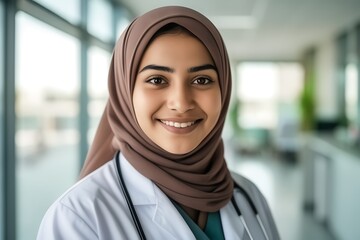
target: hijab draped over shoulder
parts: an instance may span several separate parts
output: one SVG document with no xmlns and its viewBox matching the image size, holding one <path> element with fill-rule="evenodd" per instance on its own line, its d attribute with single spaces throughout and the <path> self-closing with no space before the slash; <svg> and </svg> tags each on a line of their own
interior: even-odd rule
<svg viewBox="0 0 360 240">
<path fill-rule="evenodd" d="M 155 9 L 135 19 L 125 30 L 116 44 L 113 54 L 109 71 L 108 83 L 109 91 L 109 98 L 92 145 L 81 173 L 82 178 L 113 158 L 116 152 L 120 151 L 135 169 L 151 180 L 171 199 L 181 204 L 182 206 L 203 212 L 214 212 L 226 205 L 231 198 L 233 189 L 233 183 L 224 158 L 223 142 L 221 135 L 230 98 L 231 86 L 231 74 L 228 56 L 221 36 L 218 31 L 210 21 L 200 13 L 185 7 L 172 6 Z M 137 123 L 132 101 L 132 97 L 139 64 L 149 42 L 158 30 L 170 23 L 174 23 L 188 30 L 202 42 L 209 52 L 216 66 L 221 89 L 222 109 L 217 123 L 210 133 L 195 149 L 188 153 L 179 155 L 170 153 L 164 150 L 151 141 L 144 133 Z"/>
</svg>

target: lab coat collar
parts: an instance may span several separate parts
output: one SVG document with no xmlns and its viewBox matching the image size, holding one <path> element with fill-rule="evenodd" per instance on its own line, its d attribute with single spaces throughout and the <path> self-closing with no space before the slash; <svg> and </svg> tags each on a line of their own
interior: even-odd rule
<svg viewBox="0 0 360 240">
<path fill-rule="evenodd" d="M 120 155 L 120 161 L 123 177 L 134 206 L 137 208 L 147 205 L 153 205 L 153 211 L 152 220 L 160 230 L 165 232 L 174 239 L 183 239 L 196 240 L 192 232 L 182 217 L 169 198 L 149 179 L 140 174 L 124 157 L 123 155 Z"/>
<path fill-rule="evenodd" d="M 134 206 L 139 205 L 149 205 L 157 203 L 156 199 L 157 199 L 154 189 L 154 185 L 152 181 L 141 174 L 128 162 L 122 154 L 120 154 L 120 159 L 121 171 L 130 196 Z"/>
<path fill-rule="evenodd" d="M 221 209 L 220 208 L 221 220 L 225 239 L 241 239 L 246 240 L 250 238 L 247 234 L 246 236 L 246 231 L 233 205 L 233 204 L 230 203 Z"/>
</svg>

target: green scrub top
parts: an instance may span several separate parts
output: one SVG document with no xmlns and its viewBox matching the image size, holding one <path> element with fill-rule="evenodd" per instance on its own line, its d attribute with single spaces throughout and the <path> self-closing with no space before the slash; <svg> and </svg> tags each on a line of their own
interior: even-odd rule
<svg viewBox="0 0 360 240">
<path fill-rule="evenodd" d="M 175 206 L 189 227 L 193 233 L 197 240 L 212 240 L 210 239 L 219 240 L 225 240 L 224 235 L 222 227 L 221 219 L 219 211 L 210 213 L 208 213 L 208 216 L 205 228 L 203 231 L 178 204 L 174 203 Z"/>
</svg>

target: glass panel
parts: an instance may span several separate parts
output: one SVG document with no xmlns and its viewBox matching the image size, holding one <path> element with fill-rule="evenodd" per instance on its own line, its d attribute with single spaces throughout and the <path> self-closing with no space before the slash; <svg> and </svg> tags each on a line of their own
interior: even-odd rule
<svg viewBox="0 0 360 240">
<path fill-rule="evenodd" d="M 127 18 L 124 17 L 117 19 L 117 37 L 119 38 L 122 33 L 130 23 L 130 20 Z"/>
<path fill-rule="evenodd" d="M 275 126 L 276 118 L 276 100 L 278 92 L 278 82 L 276 65 L 271 63 L 244 63 L 239 66 L 239 82 L 238 95 L 242 106 L 240 110 L 240 125 L 246 128 L 271 128 Z"/>
<path fill-rule="evenodd" d="M 347 54 L 347 49 L 350 47 L 348 46 L 349 36 L 346 34 L 342 34 L 337 40 L 337 67 L 338 95 L 339 117 L 339 126 L 341 130 L 338 131 L 340 131 L 344 130 L 347 125 L 346 108 L 345 86 L 346 78 L 346 67 L 348 55 Z"/>
<path fill-rule="evenodd" d="M 91 0 L 87 3 L 89 4 L 88 21 L 88 31 L 95 36 L 105 41 L 110 41 L 113 39 L 113 35 L 112 31 L 113 27 L 112 22 L 112 8 L 109 2 L 101 0 Z"/>
<path fill-rule="evenodd" d="M 122 33 L 125 29 L 130 23 L 130 14 L 126 11 L 127 10 L 123 8 L 116 10 L 116 37 L 119 38 Z"/>
<path fill-rule="evenodd" d="M 345 89 L 346 115 L 348 119 L 351 128 L 356 127 L 357 121 L 357 115 L 358 93 L 358 74 L 357 67 L 355 63 L 351 63 L 346 66 L 345 75 Z"/>
<path fill-rule="evenodd" d="M 242 127 L 249 128 L 264 128 L 271 129 L 276 128 L 281 118 L 288 120 L 295 121 L 299 118 L 298 99 L 303 86 L 303 79 L 304 75 L 302 67 L 297 63 L 241 63 L 238 68 L 238 83 L 237 96 L 241 103 L 239 118 L 239 122 Z"/>
<path fill-rule="evenodd" d="M 79 60 L 80 44 L 78 40 L 45 24 L 22 12 L 18 12 L 16 19 L 16 112 L 17 119 L 16 124 L 16 187 L 17 227 L 18 239 L 35 239 L 39 224 L 46 210 L 54 200 L 77 180 L 79 168 L 79 139 L 78 126 L 80 65 Z"/>
<path fill-rule="evenodd" d="M 80 0 L 50 0 L 52 1 L 46 0 L 33 0 L 47 8 L 53 12 L 59 15 L 72 23 L 76 24 L 80 23 L 81 17 L 81 4 Z"/>
<path fill-rule="evenodd" d="M 296 63 L 280 63 L 277 65 L 278 69 L 278 94 L 278 107 L 277 111 L 278 115 L 278 122 L 289 121 L 300 121 L 301 116 L 300 113 L 299 99 L 303 89 L 304 75 L 303 69 L 300 64 Z"/>
<path fill-rule="evenodd" d="M 92 141 L 100 119 L 104 110 L 108 96 L 108 80 L 108 72 L 111 54 L 108 52 L 97 47 L 92 46 L 94 47 L 90 47 L 88 57 L 89 55 L 89 74 L 88 72 L 89 80 L 88 84 L 89 94 L 89 101 L 88 110 L 90 118 L 89 128 L 88 135 L 88 142 L 91 146 Z"/>
<path fill-rule="evenodd" d="M 348 141 L 351 143 L 358 141 L 358 120 L 359 122 L 358 115 L 358 109 L 359 87 L 359 74 L 358 70 L 357 65 L 359 61 L 356 51 L 357 51 L 357 35 L 355 30 L 349 33 L 348 39 L 347 60 L 345 71 L 345 112 L 347 120 L 348 126 Z"/>
</svg>

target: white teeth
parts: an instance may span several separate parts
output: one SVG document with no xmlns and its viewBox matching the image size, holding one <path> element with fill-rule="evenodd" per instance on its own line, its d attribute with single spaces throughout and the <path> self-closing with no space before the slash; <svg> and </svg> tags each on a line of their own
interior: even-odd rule
<svg viewBox="0 0 360 240">
<path fill-rule="evenodd" d="M 169 126 L 179 128 L 184 128 L 192 126 L 195 122 L 196 121 L 190 122 L 184 122 L 180 123 L 180 122 L 167 121 L 161 120 L 161 122 Z"/>
</svg>

